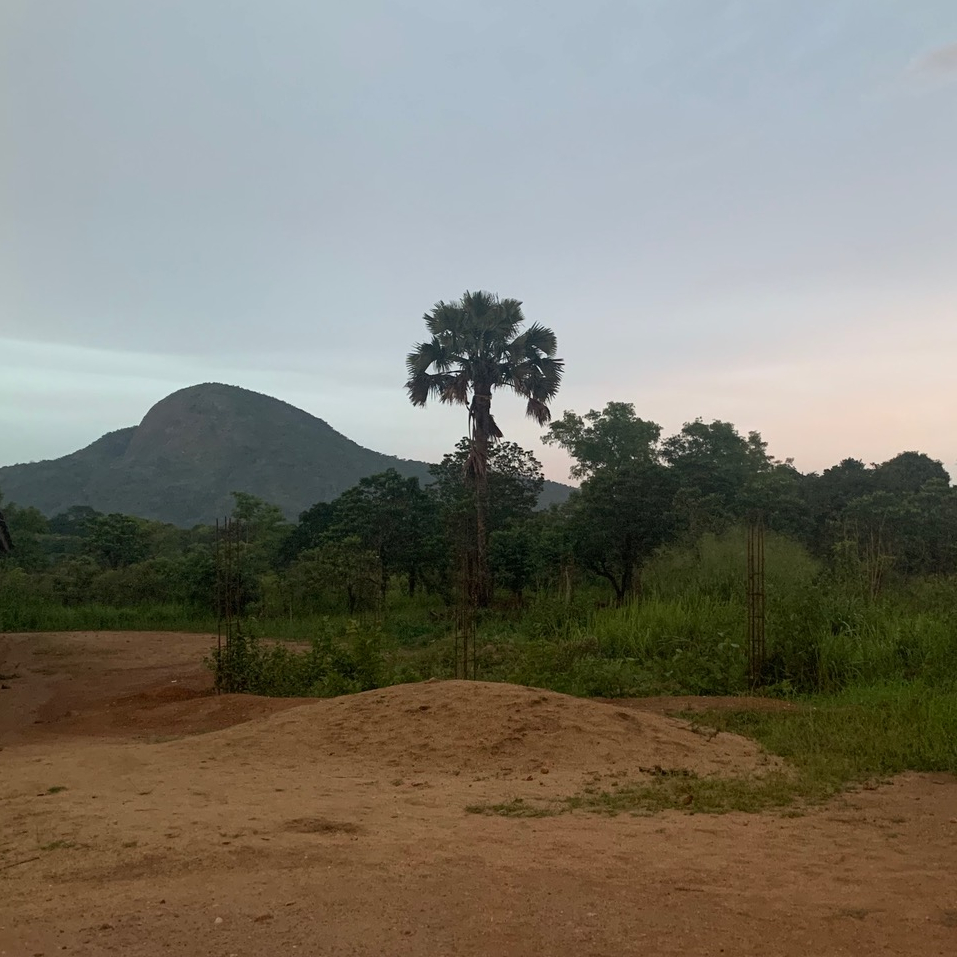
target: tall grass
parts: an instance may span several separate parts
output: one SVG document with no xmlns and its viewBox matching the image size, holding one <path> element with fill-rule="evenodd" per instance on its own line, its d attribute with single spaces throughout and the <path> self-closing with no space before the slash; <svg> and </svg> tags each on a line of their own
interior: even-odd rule
<svg viewBox="0 0 957 957">
<path fill-rule="evenodd" d="M 908 770 L 926 772 L 943 771 L 957 774 L 957 681 L 952 676 L 950 687 L 930 686 L 922 681 L 856 686 L 837 694 L 816 696 L 795 712 L 714 712 L 696 716 L 694 720 L 710 726 L 755 737 L 771 752 L 786 758 L 804 773 L 817 781 L 835 786 L 899 773 Z"/>
<path fill-rule="evenodd" d="M 216 632 L 216 620 L 214 616 L 198 612 L 193 606 L 173 604 L 143 604 L 130 607 L 119 607 L 94 603 L 72 606 L 65 606 L 55 602 L 37 599 L 26 601 L 13 599 L 9 596 L 0 595 L 0 632 L 124 630 L 144 630 Z"/>
<path fill-rule="evenodd" d="M 535 614 L 527 615 L 519 632 L 526 638 L 525 652 L 513 667 L 513 675 L 523 681 L 584 695 L 626 696 L 659 693 L 729 694 L 747 691 L 746 648 L 747 609 L 744 582 L 746 546 L 742 530 L 719 537 L 708 535 L 693 547 L 666 549 L 645 569 L 643 597 L 621 607 L 597 608 L 549 634 L 533 630 Z M 874 601 L 830 578 L 799 544 L 769 533 L 766 540 L 767 687 L 774 693 L 789 695 L 837 692 L 856 685 L 918 681 L 930 686 L 946 685 L 957 671 L 957 580 L 912 582 Z"/>
<path fill-rule="evenodd" d="M 745 537 L 741 529 L 719 536 L 707 535 L 695 544 L 662 550 L 643 571 L 641 596 L 621 607 L 597 607 L 604 592 L 594 585 L 583 586 L 571 602 L 547 593 L 532 596 L 522 607 L 485 612 L 479 619 L 476 645 L 480 678 L 543 686 L 578 695 L 619 697 L 653 694 L 733 694 L 747 690 L 746 660 Z M 875 600 L 831 577 L 798 543 L 768 532 L 766 543 L 767 641 L 767 690 L 782 695 L 835 694 L 856 686 L 921 682 L 926 687 L 945 687 L 957 670 L 957 580 L 910 581 Z M 8 573 L 0 581 L 0 629 L 9 631 L 126 629 L 215 630 L 215 619 L 207 612 L 187 604 L 139 604 L 128 607 L 64 603 L 39 588 L 30 589 L 29 575 Z M 380 637 L 381 679 L 385 683 L 454 675 L 453 617 L 436 596 L 411 598 L 397 587 L 390 591 L 385 608 L 358 617 L 360 627 L 375 628 Z M 350 615 L 273 616 L 249 616 L 251 632 L 261 637 L 308 642 L 332 630 L 341 636 L 349 630 Z"/>
</svg>

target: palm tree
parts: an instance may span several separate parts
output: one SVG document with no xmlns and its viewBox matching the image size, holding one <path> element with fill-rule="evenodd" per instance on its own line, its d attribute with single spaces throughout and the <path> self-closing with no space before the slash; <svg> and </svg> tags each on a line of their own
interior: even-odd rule
<svg viewBox="0 0 957 957">
<path fill-rule="evenodd" d="M 444 403 L 468 405 L 471 449 L 466 464 L 466 476 L 474 483 L 476 495 L 476 518 L 475 571 L 471 582 L 477 602 L 485 605 L 490 597 L 487 564 L 487 545 L 488 456 L 490 444 L 504 436 L 491 414 L 492 393 L 495 389 L 508 388 L 527 400 L 526 414 L 543 426 L 552 418 L 547 403 L 559 390 L 564 362 L 555 358 L 558 343 L 553 331 L 537 323 L 526 324 L 519 300 L 501 299 L 490 292 L 466 292 L 459 302 L 439 302 L 424 317 L 431 339 L 417 344 L 407 358 L 408 379 L 406 386 L 412 405 L 424 406 L 430 397 Z"/>
</svg>

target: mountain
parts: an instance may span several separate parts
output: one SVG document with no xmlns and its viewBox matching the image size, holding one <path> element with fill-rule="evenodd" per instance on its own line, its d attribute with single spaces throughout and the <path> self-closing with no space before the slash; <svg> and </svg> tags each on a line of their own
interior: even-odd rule
<svg viewBox="0 0 957 957">
<path fill-rule="evenodd" d="M 84 449 L 54 460 L 0 467 L 0 487 L 5 499 L 53 515 L 73 505 L 88 505 L 102 512 L 119 512 L 190 527 L 228 514 L 232 508 L 231 491 L 245 491 L 280 506 L 290 520 L 318 501 L 330 501 L 364 477 L 393 468 L 404 475 L 429 481 L 428 463 L 396 458 L 361 447 L 318 418 L 281 400 L 230 385 L 207 383 L 176 391 L 153 406 L 139 425 L 108 433 Z M 541 504 L 563 501 L 571 490 L 567 486 L 547 481 Z"/>
</svg>

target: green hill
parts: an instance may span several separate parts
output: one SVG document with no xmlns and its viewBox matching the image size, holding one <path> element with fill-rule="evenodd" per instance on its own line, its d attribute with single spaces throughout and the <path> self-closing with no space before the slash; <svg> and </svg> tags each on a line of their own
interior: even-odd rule
<svg viewBox="0 0 957 957">
<path fill-rule="evenodd" d="M 364 477 L 390 468 L 428 482 L 428 463 L 401 459 L 366 449 L 333 429 L 325 421 L 278 399 L 233 386 L 209 383 L 178 390 L 152 407 L 139 425 L 108 433 L 84 449 L 58 459 L 0 468 L 0 487 L 5 499 L 53 515 L 73 505 L 88 505 L 102 512 L 120 512 L 186 526 L 209 522 L 232 511 L 231 491 L 245 491 L 281 507 L 290 520 L 318 501 L 330 501 Z M 543 505 L 566 498 L 570 488 L 549 481 L 541 499 Z"/>
</svg>

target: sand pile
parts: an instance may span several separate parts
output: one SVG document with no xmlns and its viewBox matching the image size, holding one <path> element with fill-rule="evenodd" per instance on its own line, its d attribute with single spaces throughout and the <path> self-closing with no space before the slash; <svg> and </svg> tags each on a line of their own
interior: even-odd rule
<svg viewBox="0 0 957 957">
<path fill-rule="evenodd" d="M 695 732 L 688 723 L 661 715 L 625 709 L 537 689 L 498 683 L 448 681 L 405 685 L 318 702 L 217 733 L 209 743 L 221 756 L 225 750 L 253 759 L 297 760 L 304 763 L 349 759 L 407 773 L 433 772 L 448 773 L 522 774 L 548 768 L 560 771 L 616 770 L 637 776 L 643 768 L 684 769 L 701 774 L 748 774 L 773 766 L 774 762 L 752 741 L 729 734 L 711 736 Z"/>
</svg>

